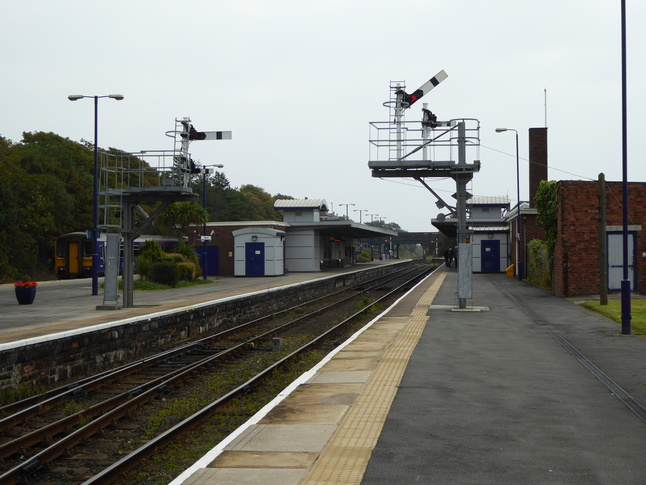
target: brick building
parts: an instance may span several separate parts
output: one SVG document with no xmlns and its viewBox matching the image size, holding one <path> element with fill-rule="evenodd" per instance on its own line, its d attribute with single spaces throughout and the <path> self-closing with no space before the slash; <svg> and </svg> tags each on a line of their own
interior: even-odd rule
<svg viewBox="0 0 646 485">
<path fill-rule="evenodd" d="M 534 198 L 540 186 L 540 182 L 548 180 L 548 148 L 547 127 L 528 129 L 529 151 L 529 202 L 521 202 L 513 209 L 507 213 L 506 220 L 509 225 L 510 257 L 510 263 L 516 264 L 516 275 L 520 274 L 521 279 L 527 279 L 529 263 L 528 244 L 534 239 L 545 240 L 545 232 L 537 223 L 537 211 L 535 207 Z M 520 209 L 520 222 L 517 216 Z M 519 244 L 514 244 L 517 239 Z"/>
<path fill-rule="evenodd" d="M 251 228 L 273 229 L 284 232 L 288 225 L 282 222 L 274 221 L 241 221 L 237 222 L 208 222 L 206 225 L 206 235 L 210 236 L 210 240 L 204 244 L 199 241 L 203 231 L 203 226 L 198 226 L 192 227 L 189 233 L 188 243 L 196 248 L 198 254 L 202 259 L 202 253 L 206 251 L 208 268 L 207 273 L 209 276 L 220 275 L 234 275 L 235 271 L 235 241 L 232 235 L 234 231 Z"/>
<path fill-rule="evenodd" d="M 606 182 L 606 215 L 605 219 L 606 233 L 604 237 L 600 228 L 600 182 L 574 181 L 560 181 L 558 185 L 558 235 L 554 253 L 552 288 L 555 295 L 567 297 L 600 293 L 600 278 L 602 263 L 606 265 L 609 291 L 618 291 L 623 274 L 623 218 L 621 201 L 623 196 L 622 182 Z M 629 212 L 629 275 L 632 291 L 644 292 L 646 288 L 646 243 L 642 229 L 646 221 L 646 183 L 628 183 Z M 604 263 L 600 262 L 601 242 L 605 240 L 607 247 L 607 257 Z"/>
</svg>

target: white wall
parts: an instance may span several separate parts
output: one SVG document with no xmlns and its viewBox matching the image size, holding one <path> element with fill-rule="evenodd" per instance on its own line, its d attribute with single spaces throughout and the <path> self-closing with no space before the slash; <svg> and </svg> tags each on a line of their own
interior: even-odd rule
<svg viewBox="0 0 646 485">
<path fill-rule="evenodd" d="M 285 243 L 285 265 L 288 272 L 313 272 L 320 271 L 321 249 L 320 240 L 317 231 L 311 229 L 307 230 L 301 230 L 289 231 Z"/>
<path fill-rule="evenodd" d="M 255 242 L 264 244 L 264 253 L 265 261 L 264 272 L 265 276 L 275 276 L 284 274 L 284 236 L 277 235 L 277 231 L 270 229 L 260 227 L 256 228 L 250 228 L 234 231 L 234 276 L 246 276 L 246 243 Z"/>
</svg>

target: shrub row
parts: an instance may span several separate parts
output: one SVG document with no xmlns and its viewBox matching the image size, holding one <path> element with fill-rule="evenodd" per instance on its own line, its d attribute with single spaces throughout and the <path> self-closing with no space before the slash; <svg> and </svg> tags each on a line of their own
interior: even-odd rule
<svg viewBox="0 0 646 485">
<path fill-rule="evenodd" d="M 185 281 L 191 281 L 201 275 L 201 270 L 196 252 L 193 248 L 183 243 L 179 244 L 174 253 L 164 253 L 160 245 L 153 241 L 147 241 L 140 251 L 137 261 L 137 266 L 136 271 L 142 280 L 148 280 L 173 287 L 177 285 L 180 280 Z"/>
</svg>

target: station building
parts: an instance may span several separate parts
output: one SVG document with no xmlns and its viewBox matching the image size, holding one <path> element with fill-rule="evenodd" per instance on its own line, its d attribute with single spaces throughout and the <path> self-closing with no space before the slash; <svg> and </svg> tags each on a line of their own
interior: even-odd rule
<svg viewBox="0 0 646 485">
<path fill-rule="evenodd" d="M 374 245 L 375 240 L 384 241 L 399 234 L 389 229 L 371 226 L 343 219 L 329 212 L 325 199 L 287 199 L 278 199 L 273 206 L 278 213 L 282 213 L 282 221 L 256 221 L 210 222 L 203 226 L 191 226 L 189 233 L 189 243 L 195 247 L 201 258 L 206 258 L 207 276 L 277 276 L 290 272 L 319 272 L 328 267 L 339 267 L 355 264 L 359 255 L 369 241 Z M 379 247 L 375 252 L 386 252 Z"/>
<path fill-rule="evenodd" d="M 467 201 L 468 223 L 468 228 L 470 232 L 470 242 L 473 247 L 472 265 L 474 272 L 504 272 L 509 265 L 510 257 L 510 226 L 509 222 L 510 210 L 510 202 L 506 196 L 475 196 Z M 442 220 L 433 219 L 432 224 L 448 237 L 454 239 L 457 235 L 457 218 L 447 218 Z"/>
</svg>

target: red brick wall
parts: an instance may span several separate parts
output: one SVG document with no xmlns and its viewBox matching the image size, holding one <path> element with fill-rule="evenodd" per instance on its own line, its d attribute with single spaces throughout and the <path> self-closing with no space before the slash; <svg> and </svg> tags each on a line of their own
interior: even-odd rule
<svg viewBox="0 0 646 485">
<path fill-rule="evenodd" d="M 538 190 L 541 181 L 548 179 L 548 164 L 547 132 L 547 128 L 529 128 L 529 157 L 530 161 L 529 166 L 529 201 L 531 207 L 535 207 L 534 198 Z"/>
<path fill-rule="evenodd" d="M 558 198 L 559 202 L 558 215 L 558 238 L 555 246 L 552 285 L 554 293 L 559 296 L 574 296 L 596 294 L 600 293 L 599 264 L 599 184 L 595 182 L 573 181 L 560 181 L 559 185 Z M 629 224 L 646 227 L 646 183 L 630 183 L 628 187 Z M 606 182 L 606 226 L 623 226 L 622 203 L 623 194 L 621 182 Z M 643 292 L 646 288 L 646 260 L 642 256 L 646 249 L 642 231 L 638 231 L 636 241 L 636 263 L 637 290 Z"/>
</svg>

